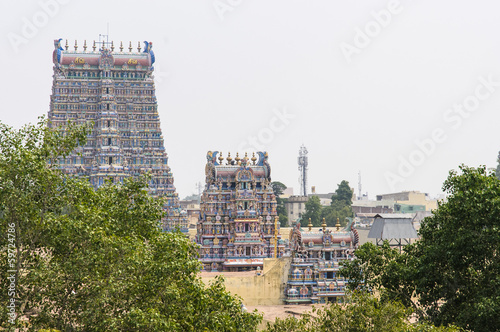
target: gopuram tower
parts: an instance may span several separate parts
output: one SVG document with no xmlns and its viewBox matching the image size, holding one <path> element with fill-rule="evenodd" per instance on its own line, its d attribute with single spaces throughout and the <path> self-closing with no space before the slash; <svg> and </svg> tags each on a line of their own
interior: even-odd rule
<svg viewBox="0 0 500 332">
<path fill-rule="evenodd" d="M 48 117 L 50 127 L 65 129 L 68 121 L 78 124 L 94 122 L 92 131 L 85 146 L 77 148 L 71 155 L 58 161 L 58 167 L 66 173 L 87 177 L 96 189 L 107 181 L 122 182 L 125 177 L 150 173 L 152 177 L 149 186 L 150 195 L 166 198 L 167 218 L 161 221 L 165 230 L 177 227 L 187 229 L 187 219 L 185 213 L 181 211 L 170 168 L 161 130 L 153 76 L 155 58 L 151 42 L 144 42 L 144 48 L 141 52 L 140 42 L 134 50 L 131 41 L 126 49 L 120 41 L 120 47 L 116 50 L 113 42 L 95 42 L 89 47 L 85 41 L 80 51 L 76 41 L 73 50 L 69 48 L 67 40 L 63 49 L 60 39 L 54 41 L 53 61 L 54 65 L 52 92 Z"/>
<path fill-rule="evenodd" d="M 200 217 L 197 227 L 196 241 L 200 246 L 200 257 L 204 270 L 211 271 L 235 271 L 262 268 L 264 258 L 280 257 L 284 254 L 285 246 L 280 234 L 279 223 L 276 209 L 277 203 L 271 184 L 270 169 L 267 152 L 257 152 L 258 158 L 254 154 L 250 160 L 246 154 L 244 158 L 240 158 L 237 153 L 234 161 L 229 154 L 226 159 L 218 152 L 209 151 L 207 155 L 206 174 L 206 186 L 201 198 L 200 211 Z"/>
</svg>

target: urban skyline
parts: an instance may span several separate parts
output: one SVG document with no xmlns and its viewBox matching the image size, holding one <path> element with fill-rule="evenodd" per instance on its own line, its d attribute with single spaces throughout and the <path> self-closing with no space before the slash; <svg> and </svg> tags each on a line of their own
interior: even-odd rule
<svg viewBox="0 0 500 332">
<path fill-rule="evenodd" d="M 500 49 L 494 33 L 500 28 L 494 14 L 499 5 L 485 2 L 472 4 L 393 1 L 379 1 L 356 4 L 318 2 L 316 6 L 305 7 L 302 3 L 280 1 L 263 5 L 241 2 L 231 7 L 217 6 L 221 2 L 213 1 L 200 6 L 171 2 L 148 4 L 146 16 L 124 2 L 119 15 L 113 12 L 113 3 L 100 4 L 97 12 L 91 0 L 86 7 L 71 1 L 45 0 L 4 5 L 2 29 L 6 50 L 0 57 L 6 66 L 1 90 L 4 107 L 0 117 L 3 122 L 18 127 L 47 113 L 50 99 L 53 39 L 67 38 L 70 46 L 99 39 L 99 34 L 106 34 L 109 22 L 109 38 L 117 43 L 152 41 L 157 58 L 155 71 L 159 112 L 166 148 L 180 198 L 197 192 L 195 184 L 204 180 L 205 151 L 268 151 L 273 169 L 272 179 L 299 190 L 297 155 L 302 143 L 309 151 L 308 191 L 312 185 L 321 193 L 332 192 L 343 179 L 348 180 L 352 188 L 357 188 L 358 170 L 362 173 L 363 190 L 372 198 L 377 194 L 406 190 L 417 190 L 437 195 L 450 169 L 457 169 L 460 164 L 496 166 L 500 135 L 496 129 L 500 108 L 498 56 Z"/>
</svg>

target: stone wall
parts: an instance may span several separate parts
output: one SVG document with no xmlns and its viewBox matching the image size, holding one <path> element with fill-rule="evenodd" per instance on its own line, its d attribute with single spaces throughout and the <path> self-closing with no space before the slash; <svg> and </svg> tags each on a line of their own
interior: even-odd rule
<svg viewBox="0 0 500 332">
<path fill-rule="evenodd" d="M 279 305 L 283 304 L 284 293 L 288 277 L 291 260 L 289 256 L 276 259 L 272 258 L 264 259 L 264 267 L 260 276 L 256 275 L 256 271 L 227 273 L 223 272 L 218 274 L 224 275 L 226 287 L 228 291 L 241 297 L 245 305 L 255 306 L 258 305 Z M 206 273 L 202 275 L 202 279 L 207 285 L 217 274 L 212 274 Z"/>
</svg>

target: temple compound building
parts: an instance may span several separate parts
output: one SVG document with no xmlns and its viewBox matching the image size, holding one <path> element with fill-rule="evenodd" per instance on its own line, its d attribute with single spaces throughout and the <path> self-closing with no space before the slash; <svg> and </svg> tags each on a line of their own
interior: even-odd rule
<svg viewBox="0 0 500 332">
<path fill-rule="evenodd" d="M 152 176 L 149 188 L 150 193 L 154 196 L 166 197 L 167 201 L 165 208 L 167 212 L 166 220 L 162 221 L 165 229 L 177 226 L 187 227 L 187 219 L 181 210 L 164 146 L 164 141 L 160 126 L 153 74 L 155 58 L 151 42 L 144 42 L 144 48 L 141 52 L 140 42 L 136 52 L 130 43 L 127 51 L 121 42 L 119 49 L 115 50 L 113 42 L 95 42 L 91 48 L 84 42 L 83 48 L 79 50 L 75 40 L 74 50 L 69 49 L 68 44 L 63 48 L 60 39 L 54 41 L 55 47 L 53 54 L 53 82 L 49 114 L 49 126 L 64 131 L 69 121 L 78 124 L 93 122 L 93 128 L 86 145 L 78 148 L 66 158 L 58 160 L 58 165 L 65 173 L 87 177 L 96 189 L 107 181 L 122 182 L 124 178 L 148 173 Z"/>
<path fill-rule="evenodd" d="M 313 231 L 311 221 L 309 220 L 308 230 L 301 229 L 300 222 L 296 224 L 290 234 L 290 248 L 292 252 L 292 261 L 289 273 L 284 303 L 290 304 L 342 302 L 345 295 L 346 280 L 338 275 L 339 263 L 344 260 L 353 258 L 353 253 L 359 242 L 359 236 L 356 229 L 352 227 L 352 222 L 346 228 L 341 230 L 338 221 L 334 231 L 327 229 L 324 219 L 322 227 L 319 231 Z"/>
<path fill-rule="evenodd" d="M 197 228 L 196 242 L 200 245 L 200 259 L 206 271 L 237 271 L 251 269 L 262 268 L 264 258 L 279 257 L 283 256 L 285 248 L 284 242 L 281 238 L 278 218 L 276 209 L 277 203 L 271 185 L 270 169 L 267 152 L 257 152 L 258 158 L 254 154 L 250 160 L 246 153 L 243 159 L 237 154 L 233 161 L 229 153 L 226 159 L 221 153 L 208 151 L 207 155 L 206 174 L 206 186 L 201 198 L 200 211 L 200 216 Z"/>
</svg>

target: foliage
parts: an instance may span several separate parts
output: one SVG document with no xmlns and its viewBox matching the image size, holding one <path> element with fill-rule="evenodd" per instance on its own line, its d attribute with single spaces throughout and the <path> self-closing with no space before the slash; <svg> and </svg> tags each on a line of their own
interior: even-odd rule
<svg viewBox="0 0 500 332">
<path fill-rule="evenodd" d="M 461 331 L 456 327 L 438 328 L 425 323 L 421 324 L 413 324 L 409 323 L 411 310 L 406 309 L 401 303 L 390 301 L 381 301 L 366 292 L 354 292 L 352 298 L 352 303 L 345 305 L 331 304 L 319 309 L 313 309 L 313 313 L 304 315 L 299 319 L 292 317 L 284 319 L 278 319 L 273 323 L 267 323 L 267 332 L 320 332 L 324 331 L 333 332 L 344 332 L 385 331 L 389 332 L 410 331 L 441 331 L 446 332 Z"/>
<path fill-rule="evenodd" d="M 352 201 L 353 191 L 350 187 L 348 181 L 344 180 L 342 180 L 335 192 L 335 195 L 332 196 L 332 206 L 335 202 L 339 202 L 343 204 L 340 205 L 346 206 L 350 206 L 352 205 Z"/>
<path fill-rule="evenodd" d="M 419 232 L 420 240 L 413 244 L 405 247 L 401 255 L 385 247 L 379 248 L 365 244 L 356 253 L 357 259 L 349 263 L 342 269 L 341 274 L 353 280 L 353 285 L 360 285 L 364 279 L 367 287 L 377 289 L 387 298 L 397 298 L 407 305 L 412 305 L 421 319 L 427 319 L 437 325 L 454 324 L 463 328 L 479 331 L 500 331 L 500 256 L 498 252 L 500 245 L 500 182 L 493 173 L 488 174 L 485 167 L 471 168 L 461 165 L 461 175 L 452 170 L 442 189 L 449 194 L 447 202 L 440 202 L 433 215 L 422 222 Z"/>
<path fill-rule="evenodd" d="M 88 128 L 73 128 L 64 136 L 48 129 L 42 120 L 37 126 L 29 125 L 18 131 L 0 124 L 0 275 L 1 327 L 9 328 L 5 303 L 9 300 L 7 292 L 7 225 L 14 224 L 16 232 L 16 310 L 19 315 L 29 317 L 29 329 L 56 329 L 64 331 L 165 331 L 253 331 L 262 317 L 241 311 L 241 300 L 231 296 L 225 289 L 221 278 L 206 287 L 197 275 L 200 267 L 197 257 L 197 246 L 179 232 L 163 233 L 159 227 L 164 201 L 148 195 L 146 189 L 148 178 L 126 179 L 123 184 L 115 185 L 108 183 L 96 190 L 86 181 L 63 176 L 46 162 L 75 149 L 77 142 L 84 142 Z M 17 319 L 17 326 L 22 327 L 23 323 Z"/>
<path fill-rule="evenodd" d="M 348 181 L 343 180 L 339 185 L 331 199 L 332 199 L 330 207 L 323 207 L 321 214 L 321 218 L 324 218 L 328 227 L 332 227 L 336 225 L 338 219 L 342 227 L 346 226 L 348 218 L 351 218 L 353 215 L 351 204 L 352 206 L 352 198 L 353 192 L 349 185 Z"/>
<path fill-rule="evenodd" d="M 276 197 L 277 197 L 283 194 L 284 190 L 288 187 L 286 185 L 278 181 L 273 181 L 275 182 L 271 182 L 271 186 Z"/>
<path fill-rule="evenodd" d="M 288 226 L 288 216 L 285 205 L 287 201 L 287 200 L 280 197 L 283 193 L 286 188 L 287 188 L 285 184 L 284 184 L 280 182 L 276 181 L 271 183 L 275 197 L 276 197 L 277 205 L 277 213 L 279 217 L 280 225 L 281 227 L 285 227 Z"/>
<path fill-rule="evenodd" d="M 342 202 L 336 202 L 329 206 L 323 207 L 321 213 L 321 219 L 325 218 L 325 221 L 328 227 L 332 227 L 336 225 L 338 219 L 342 227 L 345 227 L 348 221 L 348 218 L 352 218 L 353 214 L 351 206 L 342 205 Z"/>
<path fill-rule="evenodd" d="M 303 225 L 307 225 L 310 218 L 314 227 L 317 227 L 321 225 L 321 212 L 322 208 L 319 197 L 314 195 L 311 195 L 305 205 L 305 211 L 302 216 L 302 223 Z"/>
</svg>

